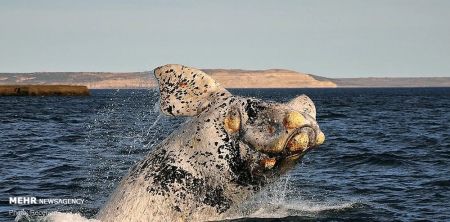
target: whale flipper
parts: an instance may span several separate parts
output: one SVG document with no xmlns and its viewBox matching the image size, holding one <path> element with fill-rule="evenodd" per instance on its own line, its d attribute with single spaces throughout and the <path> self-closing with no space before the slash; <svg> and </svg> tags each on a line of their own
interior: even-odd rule
<svg viewBox="0 0 450 222">
<path fill-rule="evenodd" d="M 211 97 L 218 93 L 231 94 L 212 78 L 202 71 L 197 69 L 175 64 L 168 64 L 154 69 L 154 74 L 159 83 L 160 95 L 160 109 L 164 114 L 172 116 L 194 116 L 200 113 L 211 101 Z"/>
</svg>

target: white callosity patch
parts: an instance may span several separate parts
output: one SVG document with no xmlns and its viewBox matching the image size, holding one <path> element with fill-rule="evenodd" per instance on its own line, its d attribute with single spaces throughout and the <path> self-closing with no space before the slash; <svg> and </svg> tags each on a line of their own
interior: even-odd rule
<svg viewBox="0 0 450 222">
<path fill-rule="evenodd" d="M 225 218 L 232 208 L 240 204 L 294 166 L 309 148 L 316 146 L 316 136 L 321 132 L 315 120 L 315 106 L 307 96 L 300 96 L 286 104 L 267 102 L 256 99 L 233 96 L 202 71 L 179 65 L 167 65 L 155 69 L 154 73 L 160 84 L 160 110 L 167 115 L 176 116 L 192 116 L 187 122 L 158 145 L 140 162 L 129 171 L 98 216 L 103 221 L 158 221 L 165 220 L 174 221 L 181 220 L 194 221 L 215 220 Z M 286 148 L 290 139 L 301 133 L 309 138 L 307 148 L 293 152 Z"/>
</svg>

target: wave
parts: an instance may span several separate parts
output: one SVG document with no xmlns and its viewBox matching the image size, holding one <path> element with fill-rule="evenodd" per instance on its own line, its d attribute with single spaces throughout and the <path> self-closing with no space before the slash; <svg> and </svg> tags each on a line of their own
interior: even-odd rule
<svg viewBox="0 0 450 222">
<path fill-rule="evenodd" d="M 435 180 L 423 183 L 422 184 L 423 186 L 427 186 L 444 187 L 450 187 L 450 180 L 446 179 L 442 180 Z"/>
<path fill-rule="evenodd" d="M 345 114 L 341 113 L 333 112 L 330 111 L 324 114 L 322 114 L 319 116 L 317 117 L 323 120 L 324 119 L 331 119 L 344 118 L 348 118 L 349 116 Z"/>
<path fill-rule="evenodd" d="M 69 171 L 76 171 L 80 169 L 80 167 L 74 166 L 67 164 L 62 164 L 64 165 L 56 166 L 52 167 L 41 171 L 41 173 L 47 174 L 51 175 L 49 174 L 57 173 L 61 173 Z"/>
<path fill-rule="evenodd" d="M 262 206 L 255 211 L 249 215 L 246 215 L 245 218 L 249 217 L 252 218 L 281 218 L 295 216 L 311 216 L 322 212 L 335 211 L 340 211 L 355 208 L 353 207 L 358 206 L 358 202 L 338 203 L 319 203 L 297 202 L 290 202 L 292 203 L 278 204 L 274 205 L 270 204 Z"/>
<path fill-rule="evenodd" d="M 368 165 L 387 166 L 391 167 L 405 165 L 413 165 L 416 163 L 410 159 L 411 157 L 399 152 L 385 152 L 383 153 L 362 153 L 348 154 L 340 156 L 336 161 L 342 161 L 346 162 L 348 166 L 352 167 L 358 165 Z"/>
</svg>

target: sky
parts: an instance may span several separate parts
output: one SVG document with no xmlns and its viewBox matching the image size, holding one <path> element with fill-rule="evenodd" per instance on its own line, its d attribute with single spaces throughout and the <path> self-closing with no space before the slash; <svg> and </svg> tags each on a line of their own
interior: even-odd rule
<svg viewBox="0 0 450 222">
<path fill-rule="evenodd" d="M 178 0 L 143 1 L 135 0 L 52 0 L 29 1 L 21 0 L 0 0 L 0 72 L 77 71 L 147 71 L 164 64 L 177 63 L 199 68 L 224 68 L 259 69 L 282 68 L 329 77 L 450 77 L 450 1 L 445 0 L 283 0 L 266 1 L 262 0 L 208 0 L 202 1 Z"/>
</svg>

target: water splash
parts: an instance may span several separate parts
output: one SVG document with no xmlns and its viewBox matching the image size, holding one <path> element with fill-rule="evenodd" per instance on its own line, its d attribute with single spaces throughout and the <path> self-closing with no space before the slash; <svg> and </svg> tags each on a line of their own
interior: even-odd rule
<svg viewBox="0 0 450 222">
<path fill-rule="evenodd" d="M 348 201 L 330 200 L 314 200 L 314 198 L 305 197 L 299 188 L 294 186 L 294 184 L 290 180 L 291 176 L 288 174 L 280 179 L 279 181 L 268 187 L 239 207 L 226 218 L 229 219 L 260 218 L 281 218 L 293 216 L 312 216 L 314 217 L 324 212 L 336 210 L 347 210 L 356 207 L 361 202 L 357 200 Z"/>
<path fill-rule="evenodd" d="M 149 127 L 147 131 L 146 136 L 150 136 L 148 135 L 152 132 L 151 131 L 156 125 L 164 115 L 161 113 L 159 103 L 160 105 L 159 101 L 154 104 L 153 112 L 156 113 L 158 113 L 158 115 L 151 126 Z"/>
<path fill-rule="evenodd" d="M 84 217 L 79 213 L 68 213 L 56 212 L 52 212 L 45 216 L 41 216 L 37 217 L 31 216 L 28 213 L 25 212 L 21 213 L 16 217 L 14 221 L 17 222 L 68 222 L 66 221 L 75 222 L 101 222 L 101 221 L 94 219 L 89 219 Z"/>
</svg>

